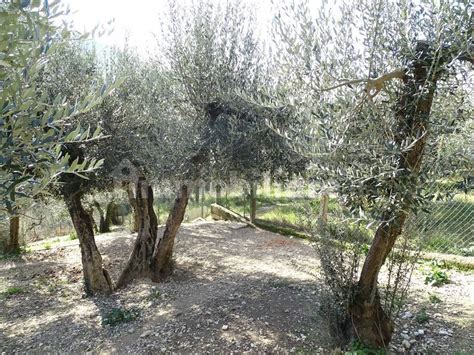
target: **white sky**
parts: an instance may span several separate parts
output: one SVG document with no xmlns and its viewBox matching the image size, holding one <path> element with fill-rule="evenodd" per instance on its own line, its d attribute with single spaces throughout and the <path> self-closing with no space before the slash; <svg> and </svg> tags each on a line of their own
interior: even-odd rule
<svg viewBox="0 0 474 355">
<path fill-rule="evenodd" d="M 62 3 L 69 5 L 72 14 L 68 17 L 73 21 L 75 29 L 82 31 L 89 31 L 99 24 L 105 25 L 109 20 L 114 20 L 114 32 L 109 36 L 104 36 L 95 40 L 100 43 L 107 45 L 123 45 L 125 37 L 128 36 L 132 46 L 136 47 L 142 53 L 146 53 L 148 49 L 153 45 L 153 37 L 152 33 L 158 33 L 158 19 L 160 15 L 166 12 L 167 6 L 167 0 L 136 0 L 132 1 L 118 0 L 63 0 Z M 269 23 L 272 17 L 271 4 L 271 0 L 246 0 L 251 6 L 256 8 L 259 23 Z M 187 0 L 177 0 L 180 2 L 191 2 Z M 317 0 L 314 2 L 321 2 Z"/>
</svg>

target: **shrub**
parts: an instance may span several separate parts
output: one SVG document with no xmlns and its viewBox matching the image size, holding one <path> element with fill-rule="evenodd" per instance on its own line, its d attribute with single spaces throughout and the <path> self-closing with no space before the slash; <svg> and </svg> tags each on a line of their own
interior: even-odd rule
<svg viewBox="0 0 474 355">
<path fill-rule="evenodd" d="M 430 268 L 426 277 L 425 278 L 425 284 L 429 284 L 436 287 L 439 287 L 445 284 L 449 283 L 449 278 L 447 272 L 443 270 L 444 264 L 440 264 L 440 263 L 436 261 L 432 261 L 430 264 Z"/>
<path fill-rule="evenodd" d="M 162 295 L 160 291 L 156 288 L 152 288 L 150 292 L 150 299 L 160 299 Z"/>
<path fill-rule="evenodd" d="M 124 323 L 131 322 L 139 317 L 139 310 L 135 308 L 128 309 L 122 308 L 113 308 L 110 312 L 105 315 L 101 324 L 106 325 L 115 326 L 119 324 Z"/>
<path fill-rule="evenodd" d="M 422 324 L 427 322 L 429 320 L 429 316 L 426 311 L 426 307 L 422 307 L 420 311 L 416 314 L 415 319 L 418 323 Z"/>
</svg>

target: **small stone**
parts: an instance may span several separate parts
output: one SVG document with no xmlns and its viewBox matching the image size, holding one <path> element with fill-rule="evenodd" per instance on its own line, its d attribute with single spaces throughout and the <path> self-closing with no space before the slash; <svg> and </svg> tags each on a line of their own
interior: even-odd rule
<svg viewBox="0 0 474 355">
<path fill-rule="evenodd" d="M 447 336 L 451 336 L 451 335 L 448 331 L 444 329 L 440 329 L 438 333 L 441 335 Z"/>
<path fill-rule="evenodd" d="M 410 349 L 411 345 L 411 343 L 407 340 L 403 340 L 402 345 L 405 349 Z"/>
<path fill-rule="evenodd" d="M 402 315 L 403 320 L 404 319 L 408 319 L 413 317 L 413 315 L 410 311 L 408 311 L 406 312 Z"/>
<path fill-rule="evenodd" d="M 424 334 L 424 330 L 423 329 L 419 329 L 416 334 L 420 336 L 423 336 Z"/>
<path fill-rule="evenodd" d="M 135 332 L 135 330 L 132 326 L 132 328 L 130 328 L 126 331 L 129 331 L 127 332 L 131 334 Z"/>
<path fill-rule="evenodd" d="M 410 336 L 408 334 L 402 333 L 401 336 L 404 340 L 410 340 Z"/>
<path fill-rule="evenodd" d="M 221 327 L 223 328 L 221 329 L 225 331 L 229 329 L 229 326 L 228 325 L 224 325 Z"/>
<path fill-rule="evenodd" d="M 144 331 L 140 336 L 142 338 L 144 338 L 150 335 L 151 335 L 152 331 L 148 330 Z"/>
</svg>

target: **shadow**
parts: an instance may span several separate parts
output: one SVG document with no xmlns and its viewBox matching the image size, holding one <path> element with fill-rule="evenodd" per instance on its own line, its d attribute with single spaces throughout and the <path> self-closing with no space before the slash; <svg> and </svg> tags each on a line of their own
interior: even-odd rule
<svg viewBox="0 0 474 355">
<path fill-rule="evenodd" d="M 2 262 L 0 272 L 2 283 L 24 286 L 26 292 L 0 302 L 0 346 L 4 352 L 54 352 L 81 353 L 89 351 L 131 353 L 195 352 L 222 353 L 236 352 L 269 353 L 329 353 L 333 347 L 326 320 L 320 317 L 320 305 L 325 285 L 319 271 L 319 262 L 313 249 L 304 241 L 250 228 L 236 229 L 238 224 L 225 222 L 211 223 L 183 224 L 176 241 L 175 258 L 175 273 L 165 282 L 156 285 L 147 279 L 138 280 L 109 297 L 82 298 L 82 279 L 79 249 L 68 248 L 58 260 L 33 260 L 16 264 L 7 270 Z M 127 260 L 136 235 L 123 233 L 111 233 L 96 239 L 106 266 L 115 278 Z M 460 346 L 454 346 L 440 334 L 428 334 L 435 341 L 443 341 L 455 350 L 472 348 L 474 341 L 470 335 L 461 336 L 469 328 L 463 328 L 453 319 L 444 318 L 433 326 L 453 329 L 451 340 L 459 341 Z M 138 309 L 140 313 L 138 318 L 112 326 L 104 325 L 103 321 L 115 307 L 123 310 Z M 423 305 L 415 294 L 409 301 L 411 313 L 416 314 Z M 401 346 L 403 322 L 397 325 L 394 341 L 396 347 Z M 413 349 L 429 349 L 428 344 L 423 348 L 426 337 L 417 339 Z M 462 310 L 461 317 L 471 317 L 472 311 Z M 45 286 L 34 286 L 33 283 L 43 278 Z M 447 297 L 452 290 L 447 288 L 446 303 L 454 302 Z M 460 284 L 462 279 L 454 279 L 452 287 Z M 24 279 L 18 279 L 20 269 L 23 269 Z M 428 312 L 434 316 L 434 309 L 428 308 Z M 461 307 L 461 300 L 454 305 Z"/>
</svg>

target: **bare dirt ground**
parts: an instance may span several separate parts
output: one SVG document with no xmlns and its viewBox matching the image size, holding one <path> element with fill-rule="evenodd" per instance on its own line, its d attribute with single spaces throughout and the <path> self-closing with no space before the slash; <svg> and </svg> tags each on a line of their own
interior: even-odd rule
<svg viewBox="0 0 474 355">
<path fill-rule="evenodd" d="M 245 228 L 236 223 L 204 222 L 184 225 L 179 233 L 176 249 L 176 271 L 168 282 L 157 285 L 143 279 L 109 297 L 84 298 L 83 294 L 80 253 L 76 240 L 54 244 L 50 250 L 38 250 L 19 259 L 0 261 L 0 331 L 0 349 L 2 353 L 153 353 L 162 352 L 191 353 L 263 353 L 330 353 L 333 349 L 326 324 L 319 314 L 322 284 L 317 255 L 307 241 L 292 239 L 272 233 Z M 424 275 L 417 270 L 413 277 L 414 285 L 397 327 L 391 350 L 397 352 L 474 353 L 474 274 L 449 271 L 451 283 L 439 288 L 423 285 Z M 114 232 L 97 236 L 97 243 L 111 276 L 116 280 L 130 252 L 135 237 L 125 232 Z M 139 313 L 138 319 L 114 326 L 103 325 L 103 319 L 114 308 L 136 309 Z M 19 289 L 17 293 L 8 295 L 5 291 L 13 286 Z"/>
</svg>

